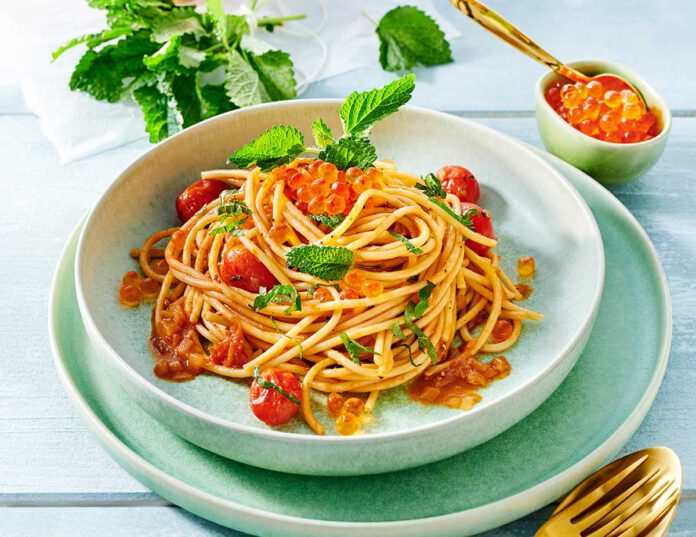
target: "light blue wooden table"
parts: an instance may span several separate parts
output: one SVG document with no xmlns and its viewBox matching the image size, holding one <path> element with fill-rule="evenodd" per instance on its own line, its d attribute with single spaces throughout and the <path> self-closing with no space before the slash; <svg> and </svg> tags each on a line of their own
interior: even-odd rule
<svg viewBox="0 0 696 537">
<path fill-rule="evenodd" d="M 89 434 L 64 395 L 52 365 L 46 326 L 47 296 L 52 272 L 70 231 L 117 173 L 150 146 L 142 141 L 61 167 L 53 148 L 41 134 L 37 119 L 26 111 L 18 95 L 0 103 L 0 417 L 0 536 L 211 536 L 239 534 L 194 517 L 149 492 L 112 461 Z M 683 0 L 666 3 L 631 0 L 596 1 L 584 0 L 508 2 L 490 2 L 562 58 L 609 57 L 635 68 L 657 87 L 675 113 L 674 127 L 666 152 L 655 168 L 637 182 L 611 190 L 636 216 L 655 243 L 667 273 L 674 306 L 674 337 L 668 371 L 652 410 L 624 452 L 660 444 L 674 448 L 684 463 L 685 494 L 669 535 L 696 536 L 696 277 L 696 70 L 692 69 L 696 50 L 696 1 Z M 472 118 L 532 144 L 540 145 L 532 112 L 532 87 L 542 68 L 491 37 L 452 10 L 444 0 L 437 0 L 437 5 L 465 34 L 454 43 L 458 84 L 439 84 L 435 70 L 419 71 L 419 86 L 413 103 Z M 304 97 L 341 97 L 354 88 L 368 88 L 392 78 L 376 66 L 315 84 Z M 506 537 L 531 535 L 550 512 L 548 508 L 486 535 Z"/>
</svg>

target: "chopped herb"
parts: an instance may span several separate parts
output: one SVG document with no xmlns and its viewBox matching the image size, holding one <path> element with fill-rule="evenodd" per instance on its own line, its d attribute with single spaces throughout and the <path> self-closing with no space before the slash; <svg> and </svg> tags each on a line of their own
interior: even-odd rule
<svg viewBox="0 0 696 537">
<path fill-rule="evenodd" d="M 413 359 L 413 357 L 411 349 L 409 345 L 405 343 L 404 343 L 397 345 L 396 349 L 397 348 L 399 348 L 403 347 L 407 349 L 409 357 L 410 364 L 414 367 L 418 367 L 418 366 Z"/>
<path fill-rule="evenodd" d="M 275 285 L 271 290 L 267 292 L 262 288 L 259 290 L 264 292 L 258 295 L 250 306 L 255 310 L 259 310 L 268 306 L 271 302 L 276 303 L 289 303 L 292 305 L 283 312 L 288 314 L 294 311 L 301 311 L 302 307 L 300 295 L 296 289 L 290 284 L 283 285 Z"/>
<path fill-rule="evenodd" d="M 418 189 L 424 192 L 426 196 L 431 197 L 440 197 L 445 198 L 446 194 L 439 180 L 433 173 L 430 173 L 425 176 L 421 178 L 424 184 L 416 183 L 415 186 Z"/>
<path fill-rule="evenodd" d="M 298 399 L 276 384 L 274 382 L 266 380 L 262 378 L 260 368 L 256 365 L 253 370 L 253 377 L 259 386 L 263 388 L 269 389 L 273 389 L 293 402 L 299 405 L 302 403 Z"/>
<path fill-rule="evenodd" d="M 453 62 L 450 46 L 444 34 L 437 24 L 429 15 L 414 6 L 397 6 L 383 16 L 376 29 L 380 42 L 380 49 L 379 60 L 384 70 L 391 71 L 411 70 L 417 64 L 429 66 Z"/>
<path fill-rule="evenodd" d="M 319 287 L 332 287 L 336 289 L 336 290 L 340 290 L 340 286 L 337 284 L 323 284 L 319 283 L 317 284 L 310 284 L 308 287 L 307 291 L 308 295 L 313 296 L 316 291 Z"/>
<path fill-rule="evenodd" d="M 414 246 L 410 240 L 400 234 L 393 231 L 389 231 L 390 235 L 404 244 L 409 252 L 417 255 L 424 254 L 423 250 L 420 249 Z"/>
<path fill-rule="evenodd" d="M 353 264 L 353 252 L 347 248 L 341 247 L 314 245 L 301 245 L 290 249 L 286 254 L 287 263 L 289 267 L 295 268 L 301 272 L 312 275 L 327 281 L 336 281 L 342 279 Z"/>
<path fill-rule="evenodd" d="M 437 365 L 437 353 L 431 341 L 418 325 L 413 322 L 414 314 L 414 304 L 410 301 L 407 305 L 404 316 L 406 321 L 406 326 L 416 335 L 419 348 L 428 355 L 433 365 Z"/>
<path fill-rule="evenodd" d="M 340 337 L 346 349 L 349 354 L 352 361 L 359 365 L 361 364 L 359 357 L 362 354 L 380 355 L 374 349 L 364 346 L 351 338 L 344 332 L 340 332 Z"/>
<path fill-rule="evenodd" d="M 331 216 L 324 214 L 320 214 L 316 215 L 314 214 L 310 214 L 309 217 L 314 220 L 324 224 L 331 228 L 331 229 L 335 229 L 345 218 L 344 214 L 339 214 Z"/>
<path fill-rule="evenodd" d="M 405 336 L 402 330 L 401 331 L 400 323 L 397 321 L 390 328 L 392 332 L 396 338 L 404 340 Z"/>
<path fill-rule="evenodd" d="M 208 234 L 214 235 L 226 232 L 236 236 L 242 231 L 241 227 L 249 218 L 251 211 L 242 201 L 236 200 L 231 200 L 219 206 L 216 213 L 220 216 L 219 220 L 222 225 L 211 230 Z"/>
<path fill-rule="evenodd" d="M 300 359 L 304 359 L 302 342 L 295 338 L 290 336 L 284 333 L 281 329 L 277 322 L 271 317 L 271 321 L 276 331 L 295 344 L 298 348 L 298 354 Z"/>
<path fill-rule="evenodd" d="M 466 211 L 463 215 L 459 216 L 448 206 L 443 202 L 433 197 L 429 197 L 429 200 L 445 211 L 450 216 L 472 231 L 476 231 L 473 223 L 472 218 L 478 214 L 477 210 L 472 208 Z"/>
<path fill-rule="evenodd" d="M 428 281 L 426 285 L 420 290 L 418 294 L 419 302 L 415 304 L 413 312 L 416 319 L 421 318 L 428 306 L 428 300 L 432 291 L 436 285 L 432 282 Z"/>
</svg>

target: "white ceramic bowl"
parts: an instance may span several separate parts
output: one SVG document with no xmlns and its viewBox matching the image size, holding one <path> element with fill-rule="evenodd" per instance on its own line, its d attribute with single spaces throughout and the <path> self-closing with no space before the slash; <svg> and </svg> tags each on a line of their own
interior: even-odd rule
<svg viewBox="0 0 696 537">
<path fill-rule="evenodd" d="M 282 123 L 297 126 L 309 137 L 310 123 L 319 116 L 340 133 L 336 110 L 340 100 L 316 100 L 275 103 L 228 113 L 194 126 L 154 147 L 118 176 L 93 209 L 81 234 L 75 266 L 78 300 L 88 334 L 103 361 L 105 375 L 111 375 L 141 407 L 176 433 L 199 446 L 235 460 L 274 470 L 319 475 L 358 475 L 408 468 L 451 456 L 490 439 L 528 415 L 550 395 L 574 365 L 589 336 L 603 290 L 604 256 L 600 233 L 588 207 L 566 179 L 521 144 L 476 123 L 442 113 L 408 107 L 377 125 L 371 136 L 382 158 L 393 158 L 401 168 L 421 175 L 447 164 L 463 164 L 475 172 L 482 186 L 481 204 L 492 212 L 506 271 L 514 275 L 517 257 L 534 255 L 538 271 L 529 305 L 547 315 L 542 323 L 526 323 L 520 342 L 506 354 L 512 365 L 512 375 L 482 391 L 483 400 L 468 413 L 411 402 L 401 388 L 382 395 L 365 433 L 349 437 L 313 435 L 299 419 L 280 429 L 271 429 L 255 419 L 248 408 L 248 386 L 207 374 L 187 383 L 170 383 L 154 377 L 148 344 L 150 308 L 142 306 L 135 311 L 122 308 L 115 297 L 121 274 L 136 267 L 127 252 L 140 244 L 152 231 L 177 224 L 173 201 L 180 190 L 206 169 L 220 168 L 230 153 L 271 126 Z M 317 406 L 325 398 L 316 394 Z"/>
</svg>

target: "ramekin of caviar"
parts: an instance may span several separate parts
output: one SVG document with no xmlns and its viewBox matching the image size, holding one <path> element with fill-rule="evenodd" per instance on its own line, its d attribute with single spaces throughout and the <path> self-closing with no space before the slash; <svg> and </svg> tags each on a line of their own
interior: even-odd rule
<svg viewBox="0 0 696 537">
<path fill-rule="evenodd" d="M 621 184 L 635 179 L 652 167 L 663 152 L 671 126 L 671 114 L 664 102 L 654 89 L 633 71 L 619 64 L 604 60 L 583 60 L 568 64 L 591 77 L 604 72 L 617 74 L 632 84 L 640 93 L 643 99 L 628 87 L 619 85 L 613 77 L 595 79 L 588 83 L 574 83 L 553 72 L 547 73 L 538 80 L 536 87 L 536 117 L 542 140 L 549 151 L 584 171 L 603 184 Z"/>
</svg>

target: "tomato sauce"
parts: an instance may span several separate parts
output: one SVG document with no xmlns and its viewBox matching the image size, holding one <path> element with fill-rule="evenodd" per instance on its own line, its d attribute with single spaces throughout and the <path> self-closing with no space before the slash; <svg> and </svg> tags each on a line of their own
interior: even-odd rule
<svg viewBox="0 0 696 537">
<path fill-rule="evenodd" d="M 468 410 L 481 400 L 481 395 L 477 393 L 478 389 L 485 387 L 494 381 L 504 378 L 509 374 L 511 367 L 506 358 L 502 356 L 493 358 L 490 362 L 484 363 L 471 356 L 461 356 L 452 360 L 446 369 L 429 377 L 423 375 L 415 380 L 409 388 L 409 395 L 416 401 L 426 404 L 442 405 L 455 409 Z"/>
</svg>

